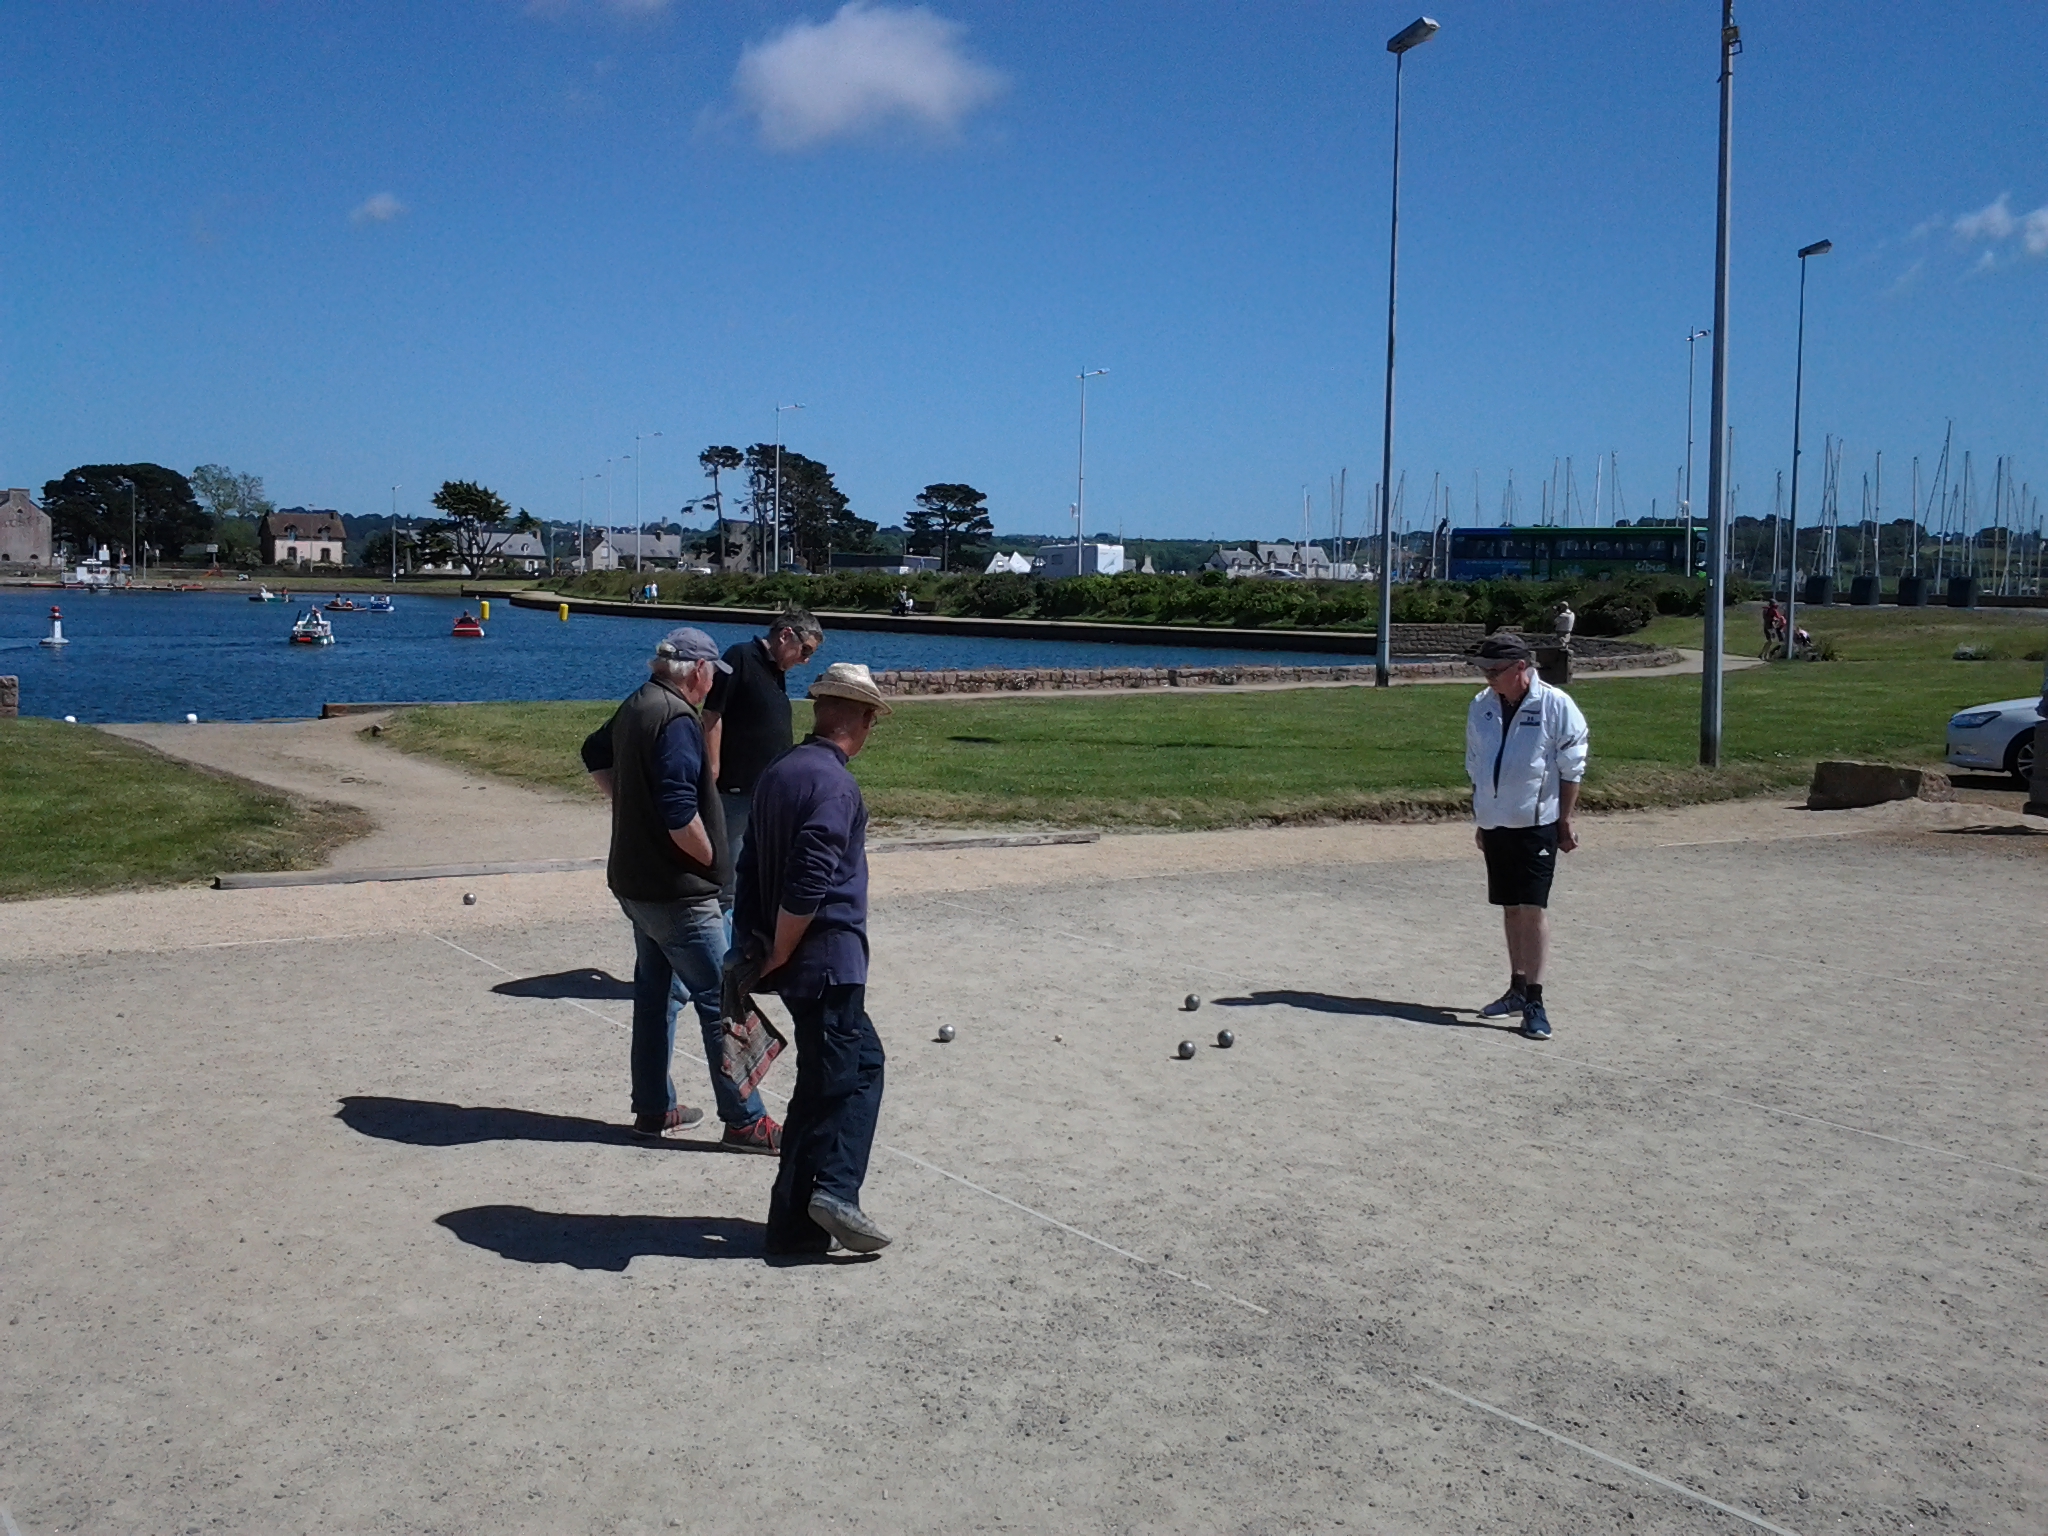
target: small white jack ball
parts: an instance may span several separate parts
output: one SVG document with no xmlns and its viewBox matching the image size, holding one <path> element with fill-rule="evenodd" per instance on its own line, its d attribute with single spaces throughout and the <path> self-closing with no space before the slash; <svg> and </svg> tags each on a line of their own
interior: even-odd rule
<svg viewBox="0 0 2048 1536">
<path fill-rule="evenodd" d="M 1228 1049 L 1235 1045 L 1235 1034 L 1229 1029 L 1220 1030 L 1215 1041 L 1219 1048 Z"/>
<path fill-rule="evenodd" d="M 188 712 L 185 717 L 186 723 L 198 723 L 198 716 L 194 713 Z"/>
<path fill-rule="evenodd" d="M 77 723 L 76 717 L 73 715 L 67 715 L 63 717 L 65 723 Z"/>
<path fill-rule="evenodd" d="M 937 1038 L 940 1043 L 951 1043 L 956 1037 L 956 1028 L 951 1024 L 945 1024 L 938 1027 Z"/>
<path fill-rule="evenodd" d="M 462 899 L 464 906 L 474 906 L 477 899 L 475 893 L 465 893 Z"/>
<path fill-rule="evenodd" d="M 1194 993 L 1188 993 L 1184 999 L 1183 1004 L 1183 1010 L 1189 1012 L 1197 1011 L 1200 1007 L 1202 1001 L 1199 995 Z"/>
<path fill-rule="evenodd" d="M 1191 1040 L 1184 1040 L 1179 1043 L 1177 1054 L 1181 1060 L 1190 1060 L 1196 1055 L 1196 1044 Z"/>
</svg>

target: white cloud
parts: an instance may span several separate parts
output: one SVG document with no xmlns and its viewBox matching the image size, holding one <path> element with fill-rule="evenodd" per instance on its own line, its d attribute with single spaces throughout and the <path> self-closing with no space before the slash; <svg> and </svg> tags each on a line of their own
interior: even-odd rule
<svg viewBox="0 0 2048 1536">
<path fill-rule="evenodd" d="M 1967 214 L 1957 219 L 1954 226 L 1956 234 L 1965 241 L 1981 239 L 2001 241 L 2009 237 L 2014 230 L 2016 222 L 2010 208 L 2010 193 L 2003 193 L 1994 202 L 1975 212 Z"/>
<path fill-rule="evenodd" d="M 2048 204 L 2027 214 L 2023 222 L 2023 242 L 2029 255 L 2038 257 L 2048 255 Z"/>
<path fill-rule="evenodd" d="M 965 28 L 920 6 L 888 6 L 848 0 L 828 22 L 798 22 L 744 50 L 734 75 L 734 89 L 743 110 L 757 120 L 762 139 L 771 149 L 795 150 L 902 121 L 943 133 L 954 132 L 969 113 L 993 99 L 1005 86 L 1004 76 L 967 55 L 959 44 Z"/>
<path fill-rule="evenodd" d="M 379 192 L 369 197 L 351 212 L 349 221 L 359 226 L 375 223 L 388 223 L 394 221 L 409 210 L 390 192 Z"/>
<path fill-rule="evenodd" d="M 1987 250 L 1982 253 L 1972 269 L 1974 271 L 1988 271 L 1993 269 L 1997 264 L 1995 252 Z"/>
</svg>

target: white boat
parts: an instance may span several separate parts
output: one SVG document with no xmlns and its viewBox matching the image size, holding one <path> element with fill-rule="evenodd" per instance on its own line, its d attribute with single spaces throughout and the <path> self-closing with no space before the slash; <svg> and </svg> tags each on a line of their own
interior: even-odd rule
<svg viewBox="0 0 2048 1536">
<path fill-rule="evenodd" d="M 377 594 L 369 597 L 359 611 L 370 613 L 383 613 L 387 614 L 395 612 L 395 607 L 390 598 L 382 594 Z"/>
<path fill-rule="evenodd" d="M 258 591 L 249 595 L 249 600 L 253 602 L 266 603 L 288 601 L 287 597 L 274 593 L 265 585 L 259 585 Z"/>
<path fill-rule="evenodd" d="M 290 644 L 330 646 L 335 642 L 332 625 L 318 609 L 309 610 L 293 624 L 289 637 Z"/>
</svg>

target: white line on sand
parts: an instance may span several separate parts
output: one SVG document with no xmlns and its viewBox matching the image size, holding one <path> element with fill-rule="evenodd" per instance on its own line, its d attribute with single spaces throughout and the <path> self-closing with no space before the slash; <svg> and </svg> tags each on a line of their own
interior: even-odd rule
<svg viewBox="0 0 2048 1536">
<path fill-rule="evenodd" d="M 1744 1521 L 1753 1526 L 1780 1536 L 1798 1535 L 1753 1513 L 1717 1500 L 1704 1493 L 1617 1458 L 1579 1441 L 1449 1387 L 1425 1375 L 1416 1378 L 1433 1390 L 1474 1408 L 1569 1447 L 1642 1479 Z"/>
<path fill-rule="evenodd" d="M 1435 1390 L 1468 1405 L 1591 1456 L 1663 1488 L 1729 1514 L 1776 1536 L 1798 1536 L 1793 1532 L 1700 1492 L 1618 1459 L 1575 1440 L 1462 1393 L 1425 1376 L 1418 1378 Z M 1156 1271 L 1200 1289 L 1215 1290 L 1211 1285 L 1157 1263 L 910 1153 L 886 1144 L 878 1144 L 881 1150 L 974 1191 L 1139 1266 Z M 514 975 L 510 970 L 436 934 L 427 935 L 500 974 Z M 1228 1292 L 1214 1292 L 1233 1303 L 1266 1318 L 1272 1316 L 1269 1310 Z M 560 999 L 616 1026 L 619 1022 L 569 999 Z"/>
<path fill-rule="evenodd" d="M 21 1532 L 4 1505 L 0 1505 L 0 1531 L 4 1531 L 5 1536 L 21 1536 Z"/>
<path fill-rule="evenodd" d="M 1145 1268 L 1155 1269 L 1202 1290 L 1216 1290 L 1208 1284 L 1158 1264 L 1014 1199 L 999 1193 L 915 1155 L 887 1144 L 876 1143 L 880 1150 L 957 1183 Z M 428 935 L 461 954 L 509 977 L 516 973 L 437 934 Z M 630 1028 L 630 1024 L 610 1017 L 571 999 L 557 999 L 618 1027 Z M 1267 1309 L 1227 1292 L 1215 1291 L 1230 1301 L 1262 1316 L 1271 1316 Z"/>
</svg>

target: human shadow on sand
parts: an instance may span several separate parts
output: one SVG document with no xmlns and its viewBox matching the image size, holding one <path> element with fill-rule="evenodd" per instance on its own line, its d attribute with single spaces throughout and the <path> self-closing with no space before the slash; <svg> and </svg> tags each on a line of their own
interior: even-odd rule
<svg viewBox="0 0 2048 1536">
<path fill-rule="evenodd" d="M 465 1242 L 522 1263 L 557 1263 L 579 1268 L 623 1272 L 635 1257 L 761 1260 L 764 1256 L 764 1228 L 761 1222 L 718 1216 L 605 1215 L 548 1212 L 515 1205 L 486 1205 L 450 1211 L 435 1220 Z"/>
<path fill-rule="evenodd" d="M 602 970 L 580 968 L 505 981 L 490 989 L 497 995 L 528 998 L 589 1000 L 632 1000 L 632 981 L 619 979 Z"/>
<path fill-rule="evenodd" d="M 1515 1028 L 1514 1024 L 1500 1025 L 1473 1017 L 1461 1017 L 1458 1011 L 1438 1006 L 1366 997 L 1348 997 L 1318 992 L 1285 989 L 1257 991 L 1244 996 L 1212 999 L 1215 1006 L 1236 1007 L 1286 1006 L 1317 1012 L 1392 1019 L 1421 1024 L 1475 1028 Z"/>
<path fill-rule="evenodd" d="M 513 1108 L 471 1106 L 375 1096 L 345 1096 L 335 1117 L 366 1136 L 420 1146 L 455 1146 L 502 1140 L 591 1143 L 675 1150 L 717 1151 L 718 1142 L 667 1138 L 643 1140 L 632 1135 L 629 1127 L 586 1118 L 551 1114 Z"/>
</svg>

